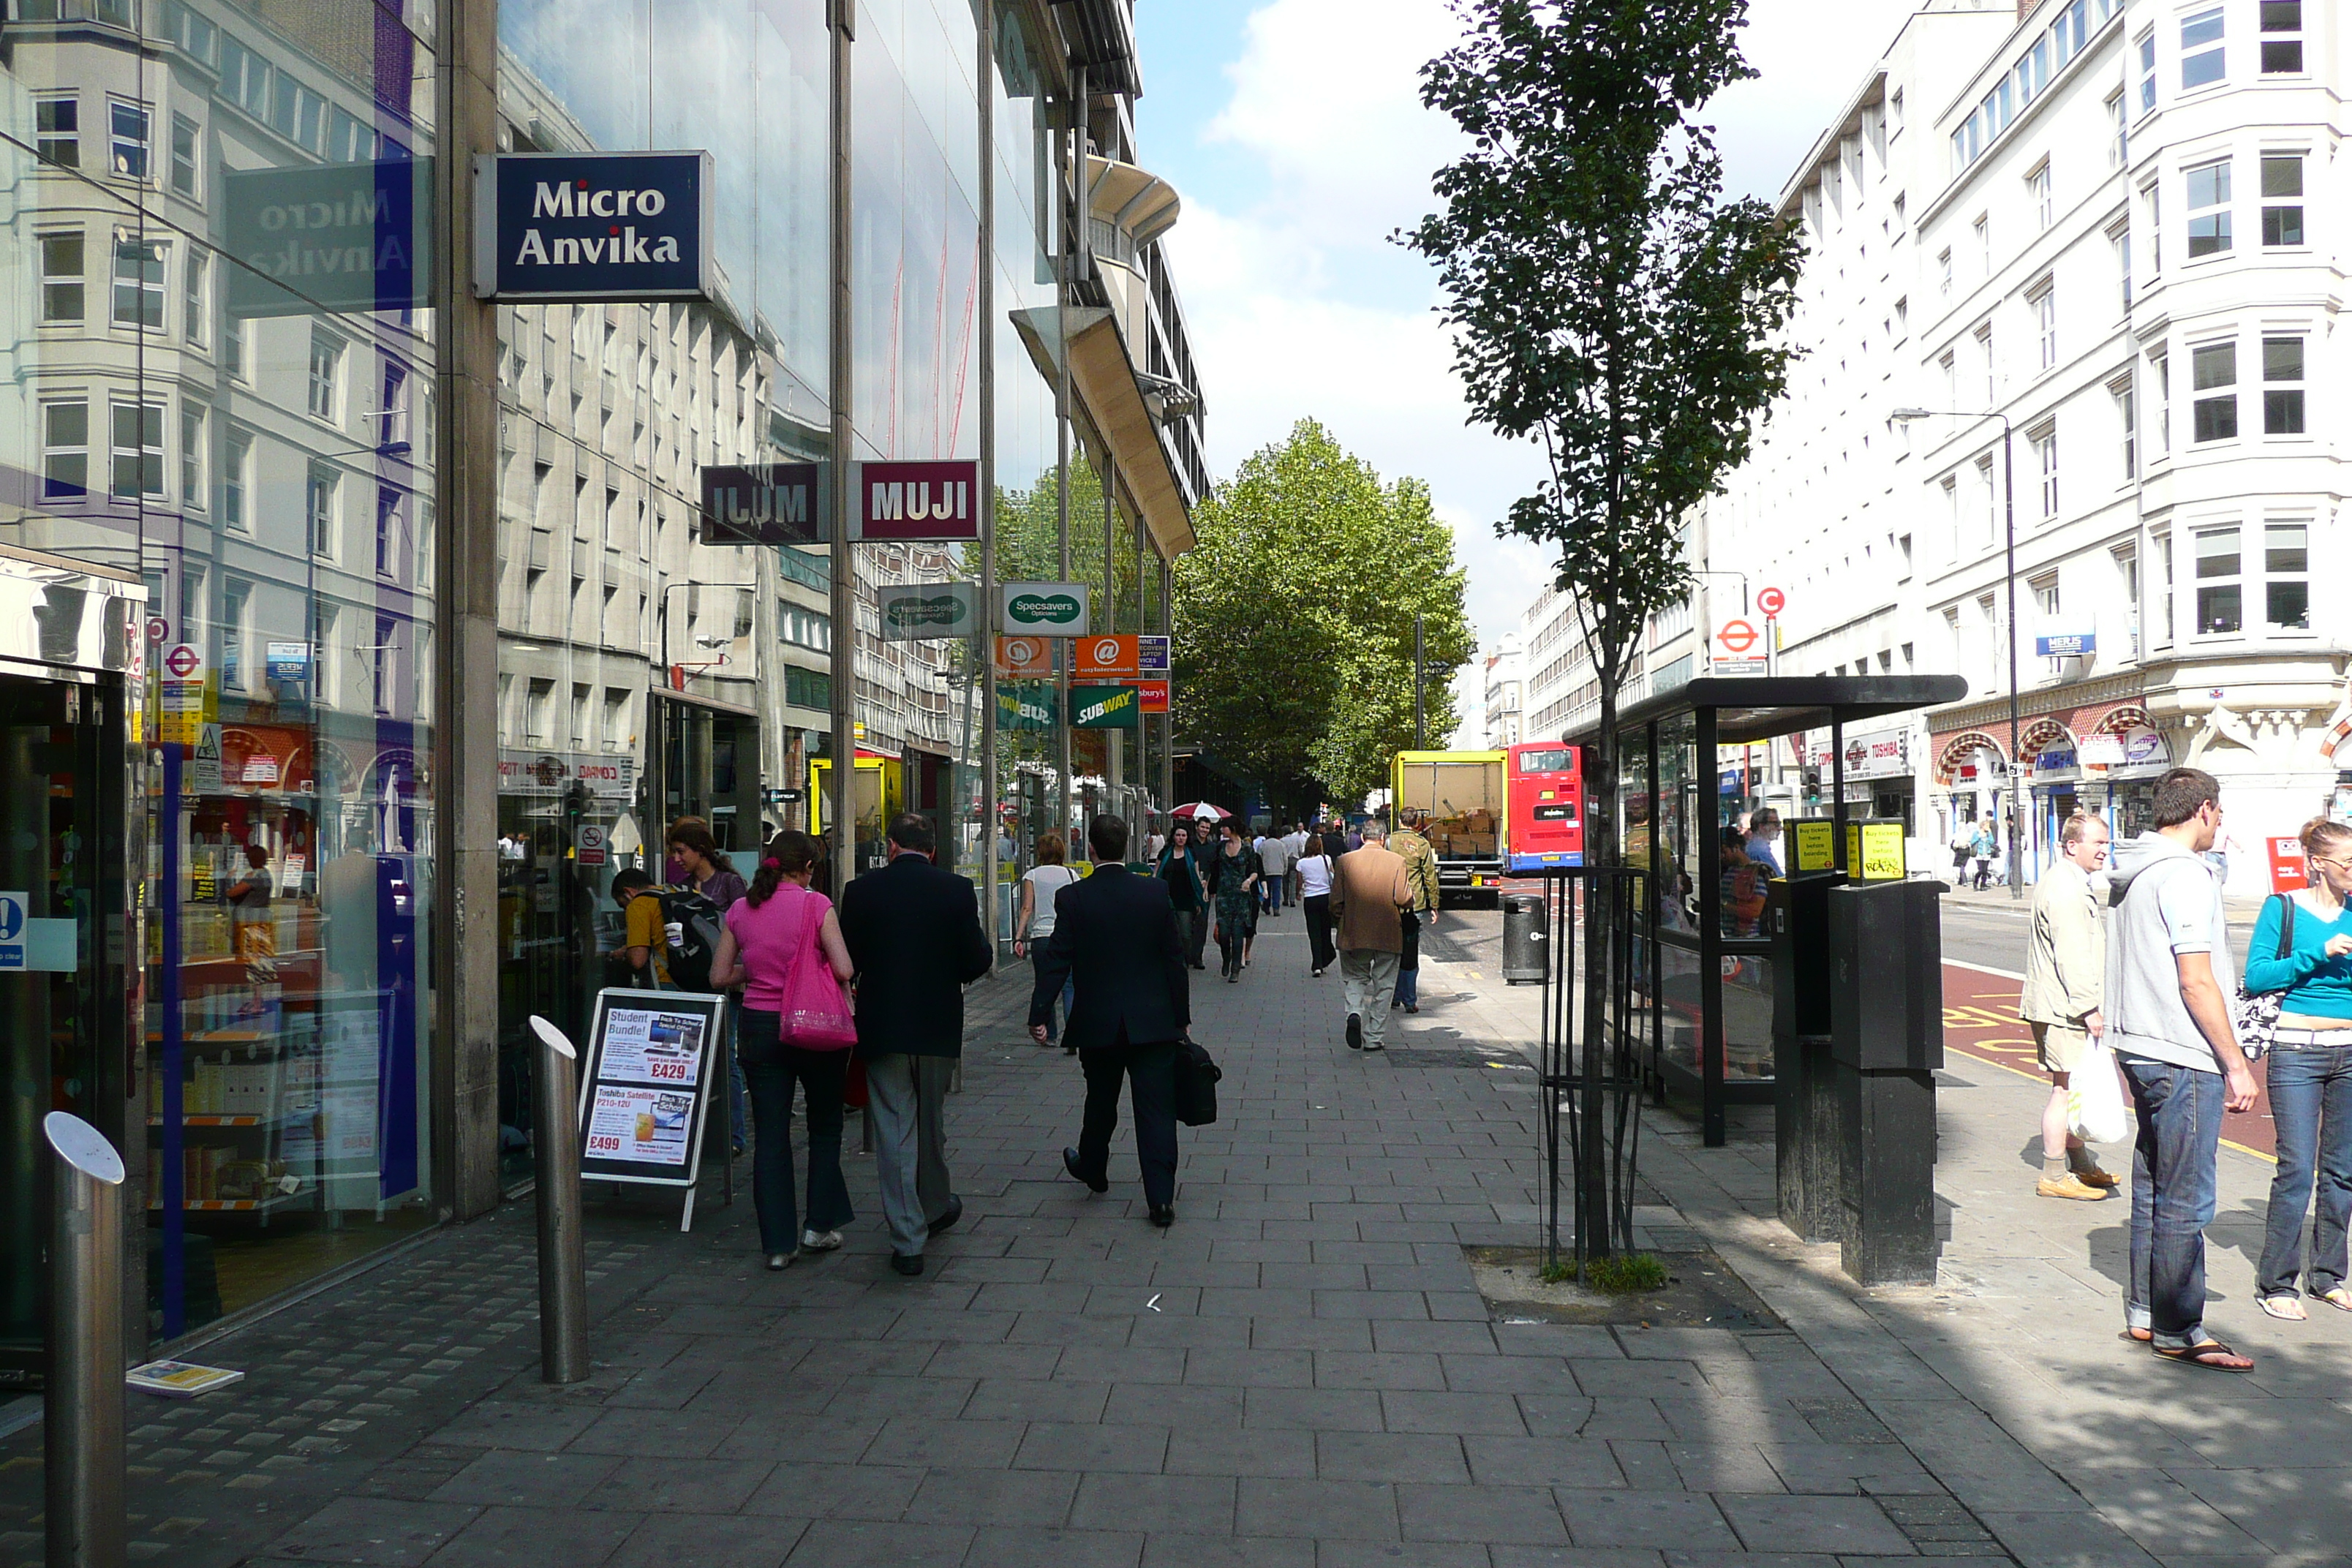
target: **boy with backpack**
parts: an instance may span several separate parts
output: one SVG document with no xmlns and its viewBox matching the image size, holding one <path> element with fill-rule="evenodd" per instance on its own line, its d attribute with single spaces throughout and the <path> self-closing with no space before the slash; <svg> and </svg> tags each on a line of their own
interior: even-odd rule
<svg viewBox="0 0 2352 1568">
<path fill-rule="evenodd" d="M 625 964 L 632 982 L 645 988 L 707 992 L 724 915 L 716 903 L 692 889 L 657 886 L 645 869 L 628 868 L 614 876 L 611 894 L 625 913 L 625 944 L 615 952 Z"/>
</svg>

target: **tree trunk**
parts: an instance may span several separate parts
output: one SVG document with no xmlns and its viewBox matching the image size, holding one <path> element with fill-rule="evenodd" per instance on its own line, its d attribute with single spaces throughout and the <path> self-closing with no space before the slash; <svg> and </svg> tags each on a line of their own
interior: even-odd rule
<svg viewBox="0 0 2352 1568">
<path fill-rule="evenodd" d="M 1616 680 L 1595 662 L 1600 687 L 1600 728 L 1585 776 L 1586 864 L 1598 872 L 1585 886 L 1583 1032 L 1579 1112 L 1580 1127 L 1577 1224 L 1580 1257 L 1597 1259 L 1612 1253 L 1609 1172 L 1601 1101 L 1607 1050 L 1613 906 L 1608 873 L 1617 868 L 1619 847 L 1614 814 L 1618 754 Z"/>
</svg>

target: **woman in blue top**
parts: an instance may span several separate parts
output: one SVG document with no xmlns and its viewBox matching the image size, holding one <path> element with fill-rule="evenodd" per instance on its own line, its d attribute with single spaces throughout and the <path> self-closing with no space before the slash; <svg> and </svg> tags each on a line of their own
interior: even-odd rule
<svg viewBox="0 0 2352 1568">
<path fill-rule="evenodd" d="M 2257 1301 L 2272 1317 L 2302 1321 L 2307 1315 L 2295 1292 L 2298 1273 L 2311 1296 L 2352 1313 L 2352 1290 L 2347 1290 L 2347 1224 L 2352 1224 L 2352 828 L 2322 817 L 2306 824 L 2300 837 L 2312 875 L 2309 887 L 2266 900 L 2250 941 L 2243 982 L 2249 992 L 2283 992 L 2280 1016 L 2267 1065 L 2266 1084 L 2276 1135 L 2277 1167 L 2269 1199 L 2266 1239 L 2257 1275 Z M 2302 1266 L 2305 1214 L 2312 1197 L 2315 1168 L 2320 1181 L 2309 1268 Z M 2281 936 L 2289 899 L 2293 900 L 2291 941 L 2282 956 Z"/>
</svg>

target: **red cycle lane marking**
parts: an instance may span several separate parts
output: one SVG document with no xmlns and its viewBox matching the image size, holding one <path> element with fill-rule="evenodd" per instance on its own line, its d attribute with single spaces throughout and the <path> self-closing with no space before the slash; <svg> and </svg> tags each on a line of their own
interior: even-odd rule
<svg viewBox="0 0 2352 1568">
<path fill-rule="evenodd" d="M 2048 1076 L 2041 1070 L 2030 1027 L 2018 1017 L 2020 982 L 1976 969 L 1948 963 L 1944 967 L 1944 1020 L 1947 1048 L 2046 1085 Z M 2263 1063 L 2253 1064 L 2259 1096 L 2252 1111 L 2231 1115 L 2225 1122 L 2223 1142 L 2234 1149 L 2274 1161 L 2274 1130 L 2263 1085 Z"/>
</svg>

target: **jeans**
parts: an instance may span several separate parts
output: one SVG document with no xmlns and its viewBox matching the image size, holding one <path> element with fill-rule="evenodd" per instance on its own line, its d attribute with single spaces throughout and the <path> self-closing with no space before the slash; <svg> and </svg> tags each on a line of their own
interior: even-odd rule
<svg viewBox="0 0 2352 1568">
<path fill-rule="evenodd" d="M 2347 1274 L 2347 1221 L 2352 1221 L 2352 1042 L 2340 1046 L 2273 1048 L 2267 1058 L 2266 1088 L 2275 1125 L 2277 1165 L 2270 1194 L 2265 1244 L 2257 1273 L 2256 1294 L 2264 1297 L 2294 1295 L 2299 1272 L 2311 1293 L 2323 1294 L 2343 1284 Z M 2305 1215 L 2312 1199 L 2315 1174 L 2318 1177 L 2316 1214 L 2309 1269 L 2301 1268 Z"/>
<path fill-rule="evenodd" d="M 1279 874 L 1268 873 L 1262 877 L 1257 893 L 1261 912 L 1273 913 L 1280 909 L 1282 889 L 1285 878 Z"/>
<path fill-rule="evenodd" d="M 1399 971 L 1399 953 L 1374 950 L 1349 950 L 1339 953 L 1347 1012 L 1361 1018 L 1365 1048 L 1381 1048 Z"/>
<path fill-rule="evenodd" d="M 1061 1023 L 1066 1024 L 1074 997 L 1074 981 L 1066 981 L 1059 996 Z M 1044 939 L 1031 938 L 1029 943 L 1033 973 L 1042 972 L 1044 965 Z M 1047 1039 L 1050 1043 L 1058 1037 L 1058 1028 L 1055 1016 L 1050 1010 L 1046 1022 Z"/>
<path fill-rule="evenodd" d="M 1084 1049 L 1078 1055 L 1087 1087 L 1078 1150 L 1080 1169 L 1098 1180 L 1106 1174 L 1110 1137 L 1118 1126 L 1119 1089 L 1123 1078 L 1129 1087 L 1142 1184 L 1148 1202 L 1155 1207 L 1172 1205 L 1177 1152 L 1176 1126 L 1173 1105 L 1176 1044 L 1169 1043 Z"/>
<path fill-rule="evenodd" d="M 1304 897 L 1301 901 L 1311 951 L 1311 967 L 1318 971 L 1327 969 L 1338 960 L 1332 942 L 1328 894 Z"/>
<path fill-rule="evenodd" d="M 944 1216 L 953 1197 L 944 1154 L 944 1095 L 954 1064 L 953 1058 L 887 1052 L 865 1056 L 880 1197 L 895 1254 L 921 1256 L 932 1223 Z"/>
<path fill-rule="evenodd" d="M 797 1248 L 800 1232 L 790 1126 L 795 1084 L 806 1097 L 809 1149 L 807 1228 L 820 1232 L 836 1229 L 855 1218 L 840 1163 L 844 1122 L 843 1093 L 849 1050 L 809 1050 L 781 1042 L 777 1013 L 747 1009 L 740 1016 L 739 1064 L 748 1082 L 758 1131 L 752 1175 L 753 1196 L 764 1253 L 790 1253 Z"/>
<path fill-rule="evenodd" d="M 2184 1349 L 2202 1342 L 2206 1295 L 2204 1227 L 2213 1219 L 2217 1204 L 2217 1160 L 2225 1085 L 2221 1075 L 2118 1053 L 2138 1120 L 2133 1176 L 2127 1326 L 2149 1328 L 2158 1349 Z"/>
<path fill-rule="evenodd" d="M 1418 941 L 1422 921 L 1416 910 L 1404 910 L 1400 917 L 1402 947 L 1400 956 L 1400 965 L 1393 1000 L 1394 1005 L 1417 1006 Z"/>
</svg>

